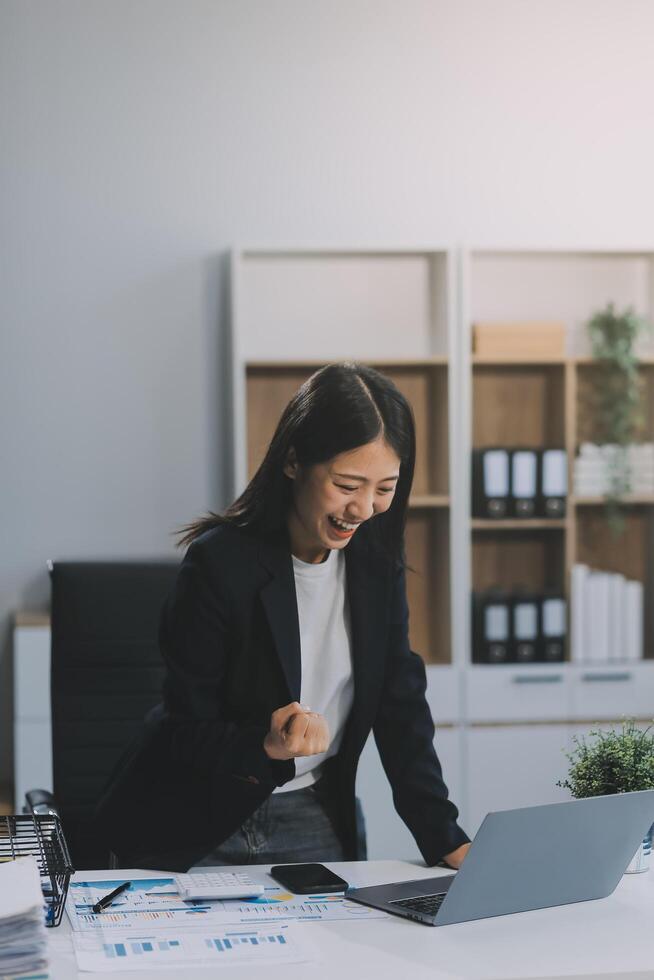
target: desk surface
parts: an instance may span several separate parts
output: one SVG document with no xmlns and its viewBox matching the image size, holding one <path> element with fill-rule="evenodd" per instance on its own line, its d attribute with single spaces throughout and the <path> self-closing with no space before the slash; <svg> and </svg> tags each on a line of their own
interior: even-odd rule
<svg viewBox="0 0 654 980">
<path fill-rule="evenodd" d="M 292 980 L 310 975 L 312 980 L 345 980 L 373 976 L 375 980 L 538 980 L 564 977 L 603 980 L 651 980 L 654 976 L 654 943 L 651 936 L 654 919 L 654 870 L 644 874 L 624 876 L 614 893 L 606 899 L 437 928 L 428 927 L 395 917 L 358 922 L 299 923 L 322 956 L 316 962 L 266 969 L 266 980 Z M 351 883 L 361 886 L 449 873 L 395 861 L 330 863 L 331 868 Z M 70 939 L 70 927 L 65 917 L 60 927 L 49 931 L 52 980 L 77 980 L 78 974 Z M 199 980 L 214 975 L 225 980 L 245 980 L 255 971 L 243 967 L 185 970 L 184 980 Z M 117 872 L 88 871 L 77 874 L 80 881 L 112 877 L 137 877 L 134 869 Z M 124 980 L 148 980 L 175 975 L 168 971 L 139 971 L 114 975 Z M 268 872 L 269 865 L 246 868 L 251 877 Z"/>
</svg>

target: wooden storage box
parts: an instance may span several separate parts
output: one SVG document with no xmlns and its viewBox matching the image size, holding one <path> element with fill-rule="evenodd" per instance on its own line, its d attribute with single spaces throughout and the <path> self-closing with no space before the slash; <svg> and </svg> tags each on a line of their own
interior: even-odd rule
<svg viewBox="0 0 654 980">
<path fill-rule="evenodd" d="M 482 322 L 473 325 L 473 351 L 477 357 L 484 358 L 524 359 L 561 358 L 565 357 L 565 324 L 555 322 Z"/>
</svg>

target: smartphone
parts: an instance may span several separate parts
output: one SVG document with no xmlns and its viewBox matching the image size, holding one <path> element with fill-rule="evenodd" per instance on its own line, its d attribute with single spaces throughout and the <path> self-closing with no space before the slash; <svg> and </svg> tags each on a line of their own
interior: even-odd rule
<svg viewBox="0 0 654 980">
<path fill-rule="evenodd" d="M 269 874 L 280 884 L 295 894 L 307 894 L 332 893 L 344 891 L 348 887 L 348 883 L 322 864 L 316 863 L 309 863 L 305 864 L 285 865 L 272 866 Z"/>
</svg>

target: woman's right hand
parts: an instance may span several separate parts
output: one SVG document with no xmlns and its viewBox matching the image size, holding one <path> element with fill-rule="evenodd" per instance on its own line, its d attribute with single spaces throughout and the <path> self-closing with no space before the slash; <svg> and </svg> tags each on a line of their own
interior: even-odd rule
<svg viewBox="0 0 654 980">
<path fill-rule="evenodd" d="M 304 707 L 296 701 L 274 711 L 271 716 L 270 729 L 264 740 L 264 749 L 269 758 L 276 760 L 286 760 L 323 753 L 328 749 L 330 742 L 329 730 L 324 717 Z"/>
</svg>

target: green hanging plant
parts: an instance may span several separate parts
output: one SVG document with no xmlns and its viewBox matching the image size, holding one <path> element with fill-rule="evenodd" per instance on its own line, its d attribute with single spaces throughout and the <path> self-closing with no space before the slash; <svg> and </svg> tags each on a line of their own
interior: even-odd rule
<svg viewBox="0 0 654 980">
<path fill-rule="evenodd" d="M 596 427 L 599 441 L 616 447 L 610 459 L 609 491 L 606 497 L 607 519 L 614 531 L 619 534 L 625 525 L 623 498 L 631 489 L 631 478 L 627 458 L 627 446 L 636 440 L 643 426 L 643 391 L 638 359 L 634 351 L 635 344 L 640 335 L 649 330 L 649 324 L 629 307 L 622 313 L 616 312 L 614 304 L 610 302 L 606 308 L 594 314 L 587 325 L 593 356 L 597 362 L 597 370 L 593 372 L 594 404 Z"/>
</svg>

